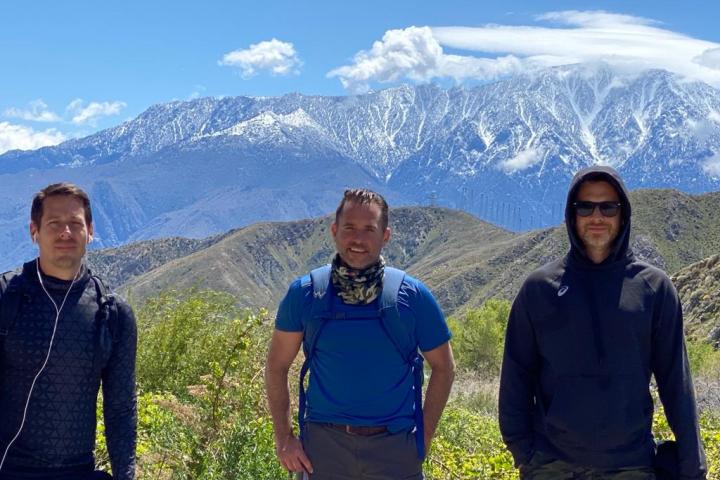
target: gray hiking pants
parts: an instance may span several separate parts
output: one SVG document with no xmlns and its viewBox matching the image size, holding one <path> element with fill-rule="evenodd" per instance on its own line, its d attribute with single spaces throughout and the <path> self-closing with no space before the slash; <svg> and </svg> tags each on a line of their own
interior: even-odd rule
<svg viewBox="0 0 720 480">
<path fill-rule="evenodd" d="M 354 435 L 323 424 L 307 423 L 303 443 L 303 447 L 313 466 L 314 472 L 308 479 L 318 480 L 423 480 L 422 462 L 418 459 L 414 433 L 406 431 L 393 434 L 386 432 L 368 436 Z"/>
</svg>

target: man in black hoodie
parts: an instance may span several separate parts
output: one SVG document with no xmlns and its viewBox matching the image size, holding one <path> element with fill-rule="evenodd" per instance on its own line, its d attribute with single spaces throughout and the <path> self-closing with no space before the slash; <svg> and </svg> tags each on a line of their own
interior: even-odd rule
<svg viewBox="0 0 720 480">
<path fill-rule="evenodd" d="M 631 207 L 627 191 L 617 172 L 607 167 L 590 167 L 577 173 L 571 183 L 566 206 L 566 223 L 571 246 L 568 255 L 533 272 L 526 280 L 514 302 L 509 319 L 500 385 L 499 414 L 501 433 L 524 479 L 598 478 L 655 479 L 652 467 L 655 445 L 652 434 L 653 401 L 648 387 L 654 374 L 665 413 L 677 441 L 680 479 L 705 479 L 705 455 L 700 441 L 694 391 L 684 344 L 681 305 L 670 279 L 660 270 L 636 259 L 629 247 Z"/>
</svg>

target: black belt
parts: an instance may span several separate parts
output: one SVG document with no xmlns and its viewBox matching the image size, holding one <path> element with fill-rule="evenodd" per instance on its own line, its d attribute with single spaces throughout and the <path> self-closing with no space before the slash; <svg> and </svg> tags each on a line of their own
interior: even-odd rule
<svg viewBox="0 0 720 480">
<path fill-rule="evenodd" d="M 327 423 L 325 425 L 331 428 L 342 431 L 350 435 L 371 436 L 387 432 L 388 430 L 386 426 L 359 426 L 340 424 Z"/>
</svg>

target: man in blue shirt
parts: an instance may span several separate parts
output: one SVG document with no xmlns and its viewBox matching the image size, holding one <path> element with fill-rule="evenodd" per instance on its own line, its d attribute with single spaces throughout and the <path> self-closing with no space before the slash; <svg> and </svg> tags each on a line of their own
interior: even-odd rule
<svg viewBox="0 0 720 480">
<path fill-rule="evenodd" d="M 400 351 L 388 328 L 388 319 L 379 315 L 383 289 L 390 279 L 380 252 L 390 238 L 387 202 L 378 194 L 364 189 L 346 190 L 330 230 L 337 250 L 324 287 L 330 297 L 324 299 L 308 275 L 293 281 L 279 308 L 266 368 L 266 387 L 273 421 L 278 459 L 286 470 L 305 473 L 312 479 L 422 479 L 422 458 L 430 443 L 450 391 L 454 375 L 454 363 L 449 342 L 450 334 L 441 310 L 427 288 L 419 281 L 405 274 L 399 284 L 396 306 L 399 320 L 411 335 L 413 351 L 420 350 L 432 369 L 423 409 L 419 417 L 418 385 L 413 376 L 418 371 Z M 308 383 L 306 409 L 301 398 L 302 440 L 295 436 L 291 428 L 288 371 L 303 342 L 308 340 L 308 329 L 319 301 L 327 301 L 331 317 L 316 333 L 312 348 L 305 344 L 311 376 Z"/>
</svg>

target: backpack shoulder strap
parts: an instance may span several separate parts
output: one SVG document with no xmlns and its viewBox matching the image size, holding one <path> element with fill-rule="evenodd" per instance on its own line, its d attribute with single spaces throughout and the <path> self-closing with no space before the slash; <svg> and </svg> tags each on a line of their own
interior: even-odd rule
<svg viewBox="0 0 720 480">
<path fill-rule="evenodd" d="M 398 308 L 398 295 L 406 274 L 401 270 L 390 267 L 385 267 L 382 292 L 380 300 L 380 315 L 383 328 L 401 355 L 409 365 L 412 370 L 413 378 L 414 408 L 414 419 L 416 428 L 415 437 L 418 456 L 421 460 L 425 458 L 424 431 L 424 423 L 422 407 L 422 386 L 424 378 L 423 363 L 423 358 L 419 353 L 412 325 L 408 322 L 403 321 Z"/>
<path fill-rule="evenodd" d="M 313 354 L 318 335 L 325 321 L 330 316 L 331 304 L 330 291 L 331 265 L 326 265 L 315 269 L 310 272 L 310 280 L 312 287 L 312 306 L 309 313 L 305 319 L 304 334 L 303 343 L 306 357 L 310 357 Z"/>
<path fill-rule="evenodd" d="M 305 378 L 310 368 L 310 362 L 315 350 L 316 343 L 323 326 L 331 315 L 330 283 L 331 279 L 331 265 L 326 265 L 312 270 L 308 278 L 303 280 L 302 287 L 307 287 L 307 280 L 312 286 L 312 299 L 311 308 L 304 320 L 303 350 L 305 358 L 300 371 L 298 415 L 299 433 L 301 441 L 304 437 L 306 410 L 306 401 Z"/>
<path fill-rule="evenodd" d="M 96 294 L 96 300 L 98 307 L 95 323 L 95 358 L 94 363 L 96 371 L 100 372 L 107 363 L 113 350 L 114 344 L 119 342 L 120 336 L 118 330 L 118 310 L 115 296 L 105 284 L 100 277 L 93 274 L 90 278 L 94 285 Z"/>
<path fill-rule="evenodd" d="M 2 346 L 18 315 L 23 297 L 23 281 L 21 276 L 15 272 L 5 272 L 0 277 L 0 347 Z"/>
<path fill-rule="evenodd" d="M 91 278 L 95 286 L 97 303 L 100 309 L 104 311 L 103 313 L 113 334 L 117 327 L 117 321 L 118 313 L 116 300 L 115 296 L 102 280 L 101 278 L 93 274 Z"/>
<path fill-rule="evenodd" d="M 313 295 L 315 299 L 323 299 L 325 294 L 329 289 L 331 273 L 331 265 L 328 264 L 314 269 L 310 272 L 310 276 L 313 289 Z"/>
<path fill-rule="evenodd" d="M 385 267 L 382 291 L 380 299 L 380 308 L 383 327 L 397 349 L 401 354 L 403 358 L 409 361 L 413 358 L 417 350 L 414 334 L 409 323 L 404 322 L 400 316 L 397 305 L 399 292 L 406 274 L 401 270 L 390 267 Z"/>
</svg>

